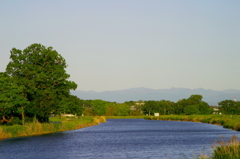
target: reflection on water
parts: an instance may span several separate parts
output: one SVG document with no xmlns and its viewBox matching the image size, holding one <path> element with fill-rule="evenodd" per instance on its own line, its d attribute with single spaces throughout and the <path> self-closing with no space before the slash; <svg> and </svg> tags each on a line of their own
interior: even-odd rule
<svg viewBox="0 0 240 159">
<path fill-rule="evenodd" d="M 131 159 L 135 158 L 164 159 L 193 158 L 201 154 L 209 154 L 212 152 L 211 148 L 212 142 L 216 142 L 222 135 L 225 139 L 229 139 L 233 135 L 240 136 L 239 132 L 234 131 L 222 128 L 221 126 L 200 123 L 171 121 L 157 121 L 138 119 L 110 119 L 105 123 L 95 126 L 72 131 L 62 132 L 39 136 L 10 139 L 0 141 L 0 158 L 9 159 L 15 158 L 30 159 L 48 159 L 94 159 L 98 158 L 107 159 Z"/>
</svg>

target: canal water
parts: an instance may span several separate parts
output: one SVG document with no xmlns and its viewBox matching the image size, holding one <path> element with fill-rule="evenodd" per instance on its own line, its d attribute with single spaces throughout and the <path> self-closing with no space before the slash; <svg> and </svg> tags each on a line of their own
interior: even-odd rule
<svg viewBox="0 0 240 159">
<path fill-rule="evenodd" d="M 222 126 L 201 123 L 172 121 L 162 121 L 138 119 L 110 119 L 106 122 L 96 126 L 70 131 L 55 133 L 46 135 L 8 139 L 0 141 L 0 159 L 13 159 L 17 158 L 22 159 L 192 159 L 199 156 L 201 154 L 212 154 L 212 144 L 217 142 L 219 140 L 223 140 L 219 137 L 222 136 L 225 140 L 230 139 L 233 134 L 240 138 L 240 133 L 232 130 L 222 128 Z"/>
</svg>

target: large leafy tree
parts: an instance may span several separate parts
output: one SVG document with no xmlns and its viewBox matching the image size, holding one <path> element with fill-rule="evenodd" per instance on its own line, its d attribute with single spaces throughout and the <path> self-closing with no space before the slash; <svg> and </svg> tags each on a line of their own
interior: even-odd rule
<svg viewBox="0 0 240 159">
<path fill-rule="evenodd" d="M 22 108 L 28 103 L 27 99 L 23 96 L 22 89 L 22 87 L 19 87 L 12 82 L 12 78 L 11 78 L 5 73 L 1 72 L 0 75 L 0 118 L 1 118 L 3 122 L 14 116 L 15 114 L 19 115 L 17 114 L 23 113 L 23 112 Z M 23 122 L 24 124 L 24 119 Z"/>
<path fill-rule="evenodd" d="M 199 104 L 199 110 L 201 113 L 202 114 L 212 114 L 213 112 L 213 108 L 212 108 L 208 105 L 209 104 L 203 101 Z"/>
<path fill-rule="evenodd" d="M 221 112 L 225 114 L 235 114 L 239 115 L 240 113 L 240 104 L 239 100 L 238 102 L 236 102 L 232 100 L 226 100 L 222 101 L 218 103 L 220 111 Z"/>
<path fill-rule="evenodd" d="M 159 112 L 158 105 L 157 101 L 151 100 L 143 102 L 145 103 L 143 107 L 142 108 L 142 109 L 144 113 L 145 114 L 152 115 L 157 112 Z"/>
<path fill-rule="evenodd" d="M 200 104 L 202 100 L 203 96 L 202 98 L 202 95 L 196 95 L 198 94 L 194 95 L 191 95 L 188 99 L 189 103 L 195 105 Z"/>
<path fill-rule="evenodd" d="M 106 113 L 107 102 L 99 99 L 97 100 L 93 100 L 91 101 L 92 109 L 93 110 L 95 115 L 100 115 L 100 116 Z"/>
<path fill-rule="evenodd" d="M 200 112 L 198 106 L 199 105 L 187 105 L 184 109 L 184 113 L 187 115 L 200 114 Z"/>
<path fill-rule="evenodd" d="M 212 110 L 206 102 L 202 101 L 203 98 L 202 95 L 191 95 L 188 99 L 184 99 L 180 100 L 176 103 L 175 108 L 177 114 L 182 114 L 182 113 L 190 115 L 191 114 L 211 114 L 212 112 Z"/>
<path fill-rule="evenodd" d="M 62 98 L 61 102 L 60 107 L 57 111 L 60 115 L 64 113 L 69 114 L 73 114 L 79 116 L 81 116 L 83 111 L 83 101 L 78 98 L 78 97 L 73 95 L 69 95 L 69 96 Z"/>
<path fill-rule="evenodd" d="M 24 111 L 28 117 L 36 117 L 39 122 L 48 122 L 49 118 L 48 118 L 52 111 L 56 109 L 57 105 L 56 104 L 60 97 L 69 95 L 69 91 L 72 89 L 76 89 L 77 86 L 74 82 L 66 80 L 71 76 L 66 73 L 65 69 L 67 66 L 65 59 L 55 50 L 51 47 L 46 47 L 40 44 L 33 44 L 23 50 L 12 48 L 10 58 L 11 60 L 7 66 L 6 72 L 12 79 L 14 83 L 18 86 L 22 88 L 22 92 L 24 97 L 30 102 L 24 109 Z"/>
<path fill-rule="evenodd" d="M 115 109 L 114 115 L 119 116 L 128 116 L 130 113 L 130 109 L 129 105 L 125 103 L 120 103 L 122 104 L 119 103 L 115 105 L 116 111 Z"/>
</svg>

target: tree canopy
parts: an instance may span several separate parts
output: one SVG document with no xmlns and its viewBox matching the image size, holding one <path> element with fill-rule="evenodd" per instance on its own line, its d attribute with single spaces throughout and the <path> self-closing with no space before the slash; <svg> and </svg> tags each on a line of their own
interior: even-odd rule
<svg viewBox="0 0 240 159">
<path fill-rule="evenodd" d="M 221 112 L 224 114 L 228 114 L 239 115 L 240 113 L 240 103 L 238 100 L 237 102 L 230 100 L 225 100 L 223 101 L 222 101 L 218 103 L 220 111 Z"/>
<path fill-rule="evenodd" d="M 51 47 L 46 47 L 40 44 L 32 44 L 25 49 L 21 50 L 14 48 L 10 51 L 10 61 L 6 69 L 6 73 L 11 79 L 11 80 L 16 87 L 21 88 L 21 93 L 24 98 L 28 101 L 28 104 L 22 106 L 23 112 L 29 117 L 36 117 L 39 122 L 48 122 L 48 117 L 54 110 L 58 108 L 57 104 L 61 98 L 70 94 L 70 90 L 77 88 L 77 84 L 71 81 L 67 81 L 70 75 L 66 73 L 65 69 L 67 66 L 65 59 L 55 50 Z"/>
<path fill-rule="evenodd" d="M 107 105 L 107 102 L 102 100 L 92 100 L 91 102 L 92 108 L 94 112 L 95 115 L 100 115 L 100 116 L 104 114 L 105 114 Z"/>
</svg>

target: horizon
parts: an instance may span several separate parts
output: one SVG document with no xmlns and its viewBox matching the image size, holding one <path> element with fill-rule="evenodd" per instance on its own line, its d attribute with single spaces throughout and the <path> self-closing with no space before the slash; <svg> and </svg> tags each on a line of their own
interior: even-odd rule
<svg viewBox="0 0 240 159">
<path fill-rule="evenodd" d="M 99 93 L 104 92 L 119 91 L 125 90 L 136 89 L 145 89 L 158 90 L 162 90 L 177 89 L 183 89 L 196 90 L 201 89 L 206 90 L 221 91 L 232 90 L 236 90 L 240 91 L 240 89 L 231 89 L 233 88 L 221 90 L 207 89 L 199 87 L 200 88 L 192 88 L 194 89 L 189 88 L 185 88 L 181 87 L 177 88 L 178 87 L 164 88 L 156 89 L 152 88 L 142 87 L 134 87 L 132 88 L 124 88 L 126 89 L 122 88 L 124 89 L 112 90 L 99 91 L 91 90 L 84 90 L 80 89 L 72 90 L 70 91 L 80 91 L 91 92 L 95 92 Z"/>
<path fill-rule="evenodd" d="M 134 88 L 126 89 L 111 91 L 106 91 L 98 92 L 94 91 L 74 90 L 71 91 L 71 94 L 85 100 L 92 100 L 99 99 L 112 102 L 124 103 L 126 101 L 135 101 L 144 100 L 142 101 L 154 100 L 158 101 L 163 100 L 167 100 L 175 102 L 182 99 L 186 99 L 190 97 L 192 95 L 200 95 L 204 98 L 202 100 L 206 102 L 210 105 L 215 105 L 216 107 L 220 101 L 229 100 L 234 100 L 234 96 L 238 100 L 240 96 L 240 90 L 234 89 L 229 89 L 220 91 L 216 90 L 199 88 L 197 89 L 181 88 L 159 89 L 154 89 L 139 87 L 141 88 Z"/>
<path fill-rule="evenodd" d="M 7 65 L 10 60 L 10 50 L 15 47 L 22 50 L 34 43 L 39 43 L 47 47 L 52 46 L 58 53 L 62 55 L 68 65 L 66 71 L 70 76 L 69 80 L 74 81 L 80 90 L 94 90 L 99 92 L 119 90 L 140 87 L 144 87 L 153 89 L 184 88 L 194 89 L 195 88 L 206 88 L 214 90 L 239 89 L 240 74 L 236 73 L 240 68 L 239 62 L 240 56 L 239 50 L 240 32 L 239 33 L 240 23 L 240 1 L 235 0 L 231 1 L 209 1 L 207 0 L 195 1 L 188 0 L 184 1 L 175 0 L 163 1 L 154 0 L 150 2 L 143 0 L 136 0 L 130 1 L 122 0 L 110 1 L 112 0 L 98 1 L 94 0 L 82 1 L 60 1 L 56 0 L 48 1 L 47 4 L 43 1 L 37 1 L 25 0 L 23 1 L 0 1 L 0 18 L 2 21 L 0 33 L 0 50 L 1 54 L 0 63 L 0 72 L 4 72 Z"/>
</svg>

